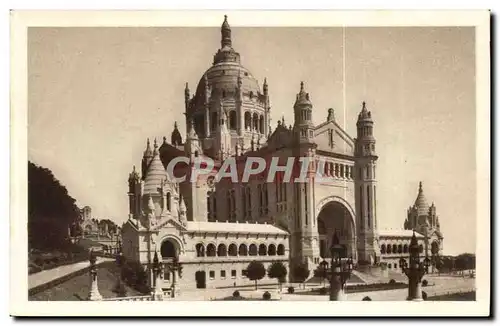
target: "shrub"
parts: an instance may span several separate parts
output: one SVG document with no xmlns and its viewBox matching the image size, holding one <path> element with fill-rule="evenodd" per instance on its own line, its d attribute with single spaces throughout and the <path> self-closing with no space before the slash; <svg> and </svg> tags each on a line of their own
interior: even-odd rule
<svg viewBox="0 0 500 326">
<path fill-rule="evenodd" d="M 119 281 L 116 285 L 114 289 L 113 288 L 113 292 L 117 294 L 118 297 L 126 297 L 127 295 L 127 290 L 125 286 L 122 282 Z"/>
<path fill-rule="evenodd" d="M 319 292 L 322 296 L 323 295 L 327 294 L 327 289 L 325 287 L 321 287 L 323 288 L 320 288 Z"/>
<path fill-rule="evenodd" d="M 362 300 L 363 301 L 372 301 L 370 297 L 369 296 L 365 296 Z"/>
<path fill-rule="evenodd" d="M 265 300 L 269 300 L 271 299 L 271 295 L 267 290 L 263 295 L 263 299 Z"/>
<path fill-rule="evenodd" d="M 294 292 L 294 287 L 290 286 L 289 288 L 288 286 L 288 292 L 289 294 L 293 294 Z"/>
<path fill-rule="evenodd" d="M 422 286 L 426 287 L 428 285 L 428 281 L 427 280 L 423 280 L 422 282 Z"/>
<path fill-rule="evenodd" d="M 234 298 L 239 297 L 240 297 L 240 292 L 236 290 L 236 291 L 233 292 L 233 297 L 236 297 Z"/>
<path fill-rule="evenodd" d="M 427 293 L 424 291 L 422 291 L 422 296 L 423 300 L 427 300 Z"/>
<path fill-rule="evenodd" d="M 396 284 L 396 281 L 393 279 L 391 279 L 388 283 L 392 285 Z"/>
<path fill-rule="evenodd" d="M 136 261 L 131 261 L 126 263 L 122 266 L 121 275 L 123 280 L 130 286 L 143 293 L 147 293 L 151 290 L 147 284 L 148 282 L 148 276 L 142 265 Z"/>
</svg>

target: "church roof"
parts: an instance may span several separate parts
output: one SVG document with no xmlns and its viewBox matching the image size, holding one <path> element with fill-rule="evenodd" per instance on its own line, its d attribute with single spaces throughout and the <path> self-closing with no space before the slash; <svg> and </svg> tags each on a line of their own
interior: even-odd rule
<svg viewBox="0 0 500 326">
<path fill-rule="evenodd" d="M 394 237 L 407 238 L 411 238 L 413 235 L 413 230 L 395 229 L 386 229 L 382 230 L 379 230 L 378 233 L 379 237 Z M 419 238 L 424 238 L 424 235 L 421 234 L 417 232 L 415 232 L 416 237 Z"/>
<path fill-rule="evenodd" d="M 232 233 L 249 234 L 247 233 L 256 234 L 271 234 L 288 235 L 289 233 L 271 224 L 245 223 L 214 222 L 206 222 L 189 221 L 187 224 L 187 229 L 190 231 L 200 232 L 215 233 Z"/>
<path fill-rule="evenodd" d="M 163 181 L 167 179 L 167 174 L 163 165 L 160 158 L 159 152 L 155 149 L 153 158 L 148 168 L 145 179 L 144 185 L 144 189 L 143 194 L 157 194 L 158 190 L 161 186 Z"/>
<path fill-rule="evenodd" d="M 417 210 L 418 216 L 427 216 L 429 212 L 429 206 L 424 194 L 422 184 L 420 181 L 419 186 L 419 191 L 417 197 L 415 201 L 414 206 Z"/>
</svg>

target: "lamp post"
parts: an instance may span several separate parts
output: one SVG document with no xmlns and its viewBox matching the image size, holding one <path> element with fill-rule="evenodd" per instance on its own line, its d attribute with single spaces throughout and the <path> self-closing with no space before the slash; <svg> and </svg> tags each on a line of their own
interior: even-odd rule
<svg viewBox="0 0 500 326">
<path fill-rule="evenodd" d="M 88 300 L 93 301 L 97 301 L 102 300 L 102 297 L 98 289 L 97 275 L 96 256 L 93 250 L 91 249 L 89 253 L 90 271 L 90 290 Z"/>
<path fill-rule="evenodd" d="M 423 277 L 426 273 L 430 264 L 430 260 L 426 257 L 423 261 L 420 261 L 419 248 L 417 238 L 413 229 L 413 235 L 411 239 L 409 250 L 409 266 L 404 258 L 401 258 L 399 262 L 403 272 L 408 278 L 408 296 L 407 300 L 412 301 L 423 301 L 422 294 L 421 282 Z"/>
<path fill-rule="evenodd" d="M 344 246 L 340 245 L 337 235 L 335 230 L 334 232 L 330 249 L 331 255 L 331 267 L 330 290 L 330 301 L 341 301 L 343 298 L 343 294 L 346 281 L 348 280 L 352 272 L 352 268 L 353 264 L 352 258 L 345 260 L 342 259 L 346 258 L 346 250 Z"/>
<path fill-rule="evenodd" d="M 156 250 L 155 253 L 153 261 L 153 270 L 155 282 L 154 290 L 152 294 L 153 294 L 154 301 L 162 301 L 164 296 L 162 285 L 162 276 L 161 278 L 162 270 L 162 265 L 159 261 L 158 256 Z"/>
<path fill-rule="evenodd" d="M 320 268 L 322 272 L 323 283 L 323 287 L 325 287 L 325 279 L 329 278 L 328 277 L 328 263 L 327 261 L 323 259 L 323 260 L 320 264 Z"/>
<path fill-rule="evenodd" d="M 167 263 L 167 267 L 169 271 L 171 271 L 173 275 L 172 282 L 172 286 L 171 297 L 174 299 L 177 293 L 176 284 L 176 275 L 178 271 L 180 277 L 182 277 L 182 270 L 183 268 L 181 263 L 179 263 L 178 258 L 174 257 L 170 263 Z"/>
</svg>

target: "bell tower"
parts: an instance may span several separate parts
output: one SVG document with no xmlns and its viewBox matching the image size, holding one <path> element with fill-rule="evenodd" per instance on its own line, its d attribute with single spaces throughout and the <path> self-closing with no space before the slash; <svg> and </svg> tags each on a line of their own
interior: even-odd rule
<svg viewBox="0 0 500 326">
<path fill-rule="evenodd" d="M 380 252 L 378 242 L 377 226 L 376 195 L 376 164 L 378 157 L 376 154 L 375 146 L 376 142 L 373 133 L 373 122 L 371 112 L 367 110 L 365 101 L 363 102 L 361 111 L 358 116 L 357 124 L 357 137 L 355 141 L 355 186 L 356 210 L 358 231 L 358 259 L 367 262 L 373 263 L 377 262 L 380 256 Z"/>
</svg>

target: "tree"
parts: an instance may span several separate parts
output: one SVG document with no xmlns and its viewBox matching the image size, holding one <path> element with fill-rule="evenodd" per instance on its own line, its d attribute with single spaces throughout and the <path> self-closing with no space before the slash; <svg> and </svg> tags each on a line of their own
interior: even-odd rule
<svg viewBox="0 0 500 326">
<path fill-rule="evenodd" d="M 282 290 L 282 283 L 286 281 L 287 270 L 283 263 L 279 261 L 276 261 L 271 264 L 268 269 L 267 274 L 269 278 L 275 278 L 277 279 L 279 283 L 280 291 Z"/>
<path fill-rule="evenodd" d="M 67 190 L 55 177 L 49 169 L 38 166 L 31 162 L 28 162 L 28 241 L 29 249 L 52 250 L 63 249 L 67 249 L 70 243 L 68 232 L 74 224 L 78 222 L 80 215 L 74 199 L 69 195 Z"/>
<path fill-rule="evenodd" d="M 266 271 L 264 266 L 261 262 L 255 261 L 253 261 L 249 263 L 245 272 L 245 276 L 249 279 L 253 281 L 255 281 L 255 288 L 257 291 L 257 281 L 262 279 L 266 274 Z"/>
<path fill-rule="evenodd" d="M 309 277 L 310 273 L 310 271 L 307 266 L 304 262 L 301 262 L 294 267 L 293 272 L 294 277 L 298 282 L 303 284 L 303 288 L 304 286 L 303 282 Z"/>
</svg>

